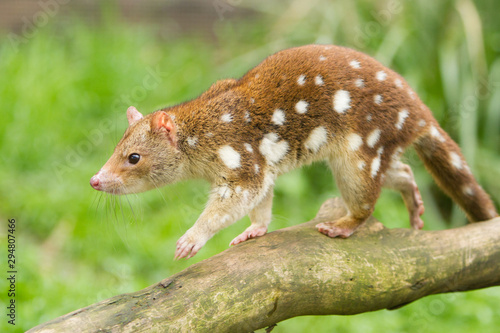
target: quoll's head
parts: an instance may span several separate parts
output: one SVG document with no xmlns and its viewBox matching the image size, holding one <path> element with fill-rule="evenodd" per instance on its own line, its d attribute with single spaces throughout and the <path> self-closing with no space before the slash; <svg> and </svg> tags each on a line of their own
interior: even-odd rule
<svg viewBox="0 0 500 333">
<path fill-rule="evenodd" d="M 129 126 L 109 159 L 105 164 L 90 180 L 90 184 L 94 189 L 114 194 L 125 194 L 143 192 L 175 181 L 181 178 L 182 164 L 181 154 L 177 147 L 177 140 L 176 127 L 172 118 L 165 111 L 158 111 L 144 117 L 136 108 L 131 106 L 127 111 Z"/>
</svg>

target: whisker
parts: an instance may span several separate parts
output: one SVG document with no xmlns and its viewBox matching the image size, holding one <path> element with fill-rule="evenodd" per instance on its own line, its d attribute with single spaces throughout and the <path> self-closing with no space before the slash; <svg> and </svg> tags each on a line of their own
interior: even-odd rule
<svg viewBox="0 0 500 333">
<path fill-rule="evenodd" d="M 118 224 L 119 222 L 117 211 L 117 205 L 116 203 L 117 199 L 117 195 L 115 194 L 115 190 L 113 190 L 112 203 L 112 213 L 114 214 L 115 220 Z"/>
<path fill-rule="evenodd" d="M 91 210 L 92 210 L 94 214 L 94 220 L 97 216 L 98 202 L 98 198 L 99 196 L 96 192 L 92 201 L 88 207 L 87 210 L 90 216 Z M 95 211 L 93 208 L 95 205 Z M 97 206 L 96 204 L 97 201 Z"/>
<path fill-rule="evenodd" d="M 128 195 L 124 195 L 126 199 L 131 212 L 131 217 L 133 218 L 134 222 L 137 222 L 138 220 L 132 205 L 129 199 Z M 120 187 L 125 188 L 123 181 L 122 181 L 118 179 L 118 181 L 120 185 Z M 124 216 L 123 210 L 123 207 L 121 203 L 121 197 L 120 199 L 120 207 L 122 211 L 122 216 L 123 214 Z M 123 216 L 124 220 L 126 218 Z M 134 194 L 136 195 L 135 192 Z"/>
<path fill-rule="evenodd" d="M 129 199 L 128 195 L 125 195 L 125 197 L 127 201 L 129 207 L 134 221 L 136 224 L 138 221 L 138 219 L 136 215 L 132 205 Z"/>
<path fill-rule="evenodd" d="M 166 205 L 168 205 L 168 203 L 159 187 L 157 185 L 156 180 L 155 180 L 153 175 L 151 175 L 150 178 L 151 182 L 159 193 Z"/>
<path fill-rule="evenodd" d="M 156 189 L 160 194 L 163 200 L 168 207 L 168 203 L 159 187 L 158 187 L 154 177 L 152 174 L 150 177 L 150 179 L 152 183 L 155 187 Z M 179 221 L 181 220 L 176 220 L 177 226 L 181 232 L 183 230 L 182 227 L 182 223 Z M 173 194 L 177 196 L 175 197 L 178 198 L 178 196 L 177 194 Z"/>
<path fill-rule="evenodd" d="M 94 220 L 97 220 L 98 216 L 99 206 L 100 206 L 103 195 L 103 193 L 101 192 L 95 197 L 97 197 L 96 208 L 95 206 L 94 215 Z"/>
<path fill-rule="evenodd" d="M 130 245 L 128 241 L 128 226 L 127 219 L 125 215 L 124 208 L 123 210 L 122 197 L 120 196 L 117 198 L 122 218 L 124 235 L 120 234 L 120 237 L 123 242 L 129 247 L 130 247 Z"/>
<path fill-rule="evenodd" d="M 103 193 L 105 208 L 105 221 L 107 222 L 111 220 L 112 212 L 112 195 L 108 193 Z M 111 234 L 111 227 L 110 229 L 111 224 L 109 223 L 105 223 L 106 229 L 108 234 Z"/>
<path fill-rule="evenodd" d="M 90 206 L 91 207 L 95 204 L 97 199 L 98 199 L 98 195 L 95 195 L 94 198 L 91 203 Z M 96 194 L 98 193 L 93 192 Z"/>
<path fill-rule="evenodd" d="M 112 195 L 108 193 L 105 194 L 106 204 L 106 210 L 105 212 L 106 216 L 105 216 L 107 220 L 110 220 L 112 216 L 112 211 L 113 203 L 112 205 L 113 198 L 112 200 Z"/>
<path fill-rule="evenodd" d="M 102 198 L 105 196 L 103 192 L 102 192 L 100 193 L 99 194 L 99 198 L 97 202 L 97 206 L 96 209 L 98 209 L 102 201 Z"/>
<path fill-rule="evenodd" d="M 136 201 L 140 203 L 141 203 L 141 200 L 138 194 L 137 193 L 133 193 L 133 195 Z M 142 215 L 143 214 L 142 207 L 141 210 L 139 213 Z"/>
</svg>

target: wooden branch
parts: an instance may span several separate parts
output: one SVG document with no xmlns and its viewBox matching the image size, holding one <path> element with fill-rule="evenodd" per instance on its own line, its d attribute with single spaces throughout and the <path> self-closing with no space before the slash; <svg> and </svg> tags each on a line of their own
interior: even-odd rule
<svg viewBox="0 0 500 333">
<path fill-rule="evenodd" d="M 195 264 L 175 275 L 138 292 L 120 295 L 73 312 L 31 329 L 29 332 L 133 332 L 152 331 L 185 332 L 247 332 L 266 327 L 292 317 L 306 315 L 347 315 L 382 309 L 394 309 L 431 294 L 469 290 L 500 285 L 500 218 L 455 229 L 439 231 L 416 231 L 409 229 L 388 229 L 372 218 L 348 239 L 331 239 L 319 233 L 314 227 L 316 223 L 331 220 L 344 214 L 341 200 L 331 199 L 324 203 L 315 219 L 307 223 L 273 232 L 257 239 L 247 241 L 206 260 Z"/>
</svg>

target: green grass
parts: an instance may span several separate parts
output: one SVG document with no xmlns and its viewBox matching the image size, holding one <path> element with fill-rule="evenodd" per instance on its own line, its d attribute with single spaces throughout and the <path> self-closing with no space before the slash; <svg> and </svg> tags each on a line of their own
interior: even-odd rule
<svg viewBox="0 0 500 333">
<path fill-rule="evenodd" d="M 247 218 L 216 235 L 195 258 L 188 261 L 172 261 L 176 240 L 190 227 L 204 207 L 209 185 L 200 181 L 188 181 L 151 192 L 119 199 L 100 195 L 89 187 L 88 180 L 108 158 L 126 126 L 125 110 L 131 103 L 144 113 L 196 97 L 219 78 L 240 76 L 269 54 L 285 47 L 317 42 L 347 45 L 369 53 L 404 75 L 426 103 L 432 108 L 443 127 L 461 144 L 474 172 L 498 204 L 500 200 L 499 164 L 500 133 L 498 105 L 500 98 L 500 23 L 494 16 L 494 1 L 483 1 L 462 14 L 457 7 L 474 4 L 469 1 L 400 1 L 400 9 L 391 11 L 388 2 L 355 1 L 351 2 L 294 2 L 286 6 L 258 1 L 252 4 L 241 3 L 263 14 L 258 21 L 223 19 L 214 25 L 215 43 L 193 37 L 175 38 L 157 34 L 154 27 L 130 26 L 111 13 L 105 15 L 104 23 L 93 28 L 74 18 L 58 17 L 15 50 L 6 31 L 0 39 L 0 98 L 2 105 L 0 128 L 0 219 L 17 218 L 18 292 L 18 331 L 25 330 L 43 322 L 114 295 L 141 289 L 227 248 L 229 241 L 247 226 Z M 294 318 L 278 325 L 274 332 L 334 331 L 339 332 L 443 332 L 496 331 L 500 323 L 500 288 L 428 297 L 395 311 L 381 311 L 346 317 L 335 316 Z M 338 194 L 328 169 L 319 163 L 283 176 L 277 182 L 271 231 L 312 219 L 323 200 Z M 437 189 L 411 151 L 406 158 L 413 166 L 426 203 L 426 229 L 440 229 L 464 223 L 464 218 Z M 378 202 L 375 216 L 389 227 L 408 227 L 407 216 L 400 196 L 386 191 Z M 1 228 L 0 235 L 3 243 L 6 238 L 6 228 Z M 0 330 L 13 329 L 1 320 Z M 0 287 L 6 291 L 6 279 L 0 279 Z M 6 298 L 1 297 L 0 306 L 4 307 Z"/>
</svg>

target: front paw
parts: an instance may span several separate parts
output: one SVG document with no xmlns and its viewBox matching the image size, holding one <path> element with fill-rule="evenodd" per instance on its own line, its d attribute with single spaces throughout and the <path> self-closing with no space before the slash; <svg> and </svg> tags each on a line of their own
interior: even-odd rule
<svg viewBox="0 0 500 333">
<path fill-rule="evenodd" d="M 190 229 L 177 241 L 177 245 L 174 258 L 177 260 L 182 258 L 186 258 L 188 259 L 194 256 L 203 246 L 206 242 L 206 239 L 198 236 Z"/>
</svg>

